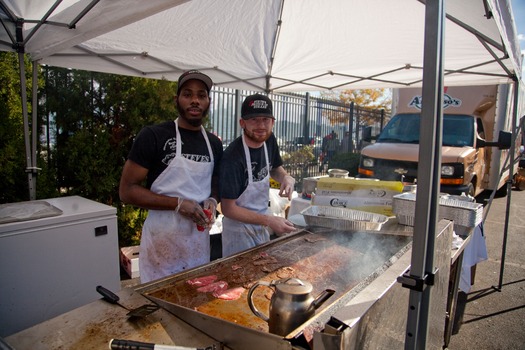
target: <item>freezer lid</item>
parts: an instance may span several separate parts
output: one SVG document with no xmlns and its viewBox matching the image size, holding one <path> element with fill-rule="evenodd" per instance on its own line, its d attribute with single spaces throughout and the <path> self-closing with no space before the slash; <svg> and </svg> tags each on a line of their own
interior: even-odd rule
<svg viewBox="0 0 525 350">
<path fill-rule="evenodd" d="M 64 213 L 59 209 L 43 200 L 35 200 L 35 201 L 1 204 L 0 207 L 0 224 L 32 220 L 48 217 L 58 216 Z"/>
<path fill-rule="evenodd" d="M 61 223 L 82 220 L 89 220 L 104 217 L 112 217 L 116 215 L 116 208 L 108 205 L 103 204 L 78 196 L 70 196 L 66 197 L 62 197 L 39 200 L 38 202 L 46 202 L 56 212 L 62 212 L 54 216 L 42 217 L 37 219 L 4 223 L 0 223 L 0 234 L 13 232 L 28 229 L 35 229 L 52 225 L 63 224 Z M 18 205 L 25 205 L 32 206 L 34 201 L 26 202 L 15 203 Z"/>
</svg>

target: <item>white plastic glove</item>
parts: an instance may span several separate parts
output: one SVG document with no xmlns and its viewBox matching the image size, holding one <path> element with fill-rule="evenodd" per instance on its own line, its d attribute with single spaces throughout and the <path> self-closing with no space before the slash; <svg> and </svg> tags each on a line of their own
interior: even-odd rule
<svg viewBox="0 0 525 350">
<path fill-rule="evenodd" d="M 288 175 L 285 175 L 281 183 L 279 194 L 279 196 L 288 198 L 288 200 L 291 200 L 294 189 L 295 184 L 295 180 L 292 176 Z"/>
<path fill-rule="evenodd" d="M 178 198 L 178 204 L 176 208 L 175 207 L 175 212 L 188 218 L 196 223 L 197 225 L 202 227 L 202 229 L 211 227 L 215 221 L 215 216 L 216 200 L 213 198 L 209 198 L 203 202 L 203 206 L 196 202 L 197 201 L 182 198 Z M 204 209 L 211 211 L 211 217 L 209 217 L 204 211 Z"/>
<path fill-rule="evenodd" d="M 211 211 L 211 216 L 210 221 L 208 226 L 211 227 L 215 222 L 215 217 L 217 205 L 217 202 L 215 198 L 211 197 L 207 198 L 209 199 L 204 200 L 203 205 L 203 209 L 205 209 Z"/>
<path fill-rule="evenodd" d="M 176 208 L 175 207 L 175 212 L 188 218 L 195 222 L 202 221 L 205 215 L 200 205 L 196 201 L 179 197 L 178 200 L 178 204 Z"/>
</svg>

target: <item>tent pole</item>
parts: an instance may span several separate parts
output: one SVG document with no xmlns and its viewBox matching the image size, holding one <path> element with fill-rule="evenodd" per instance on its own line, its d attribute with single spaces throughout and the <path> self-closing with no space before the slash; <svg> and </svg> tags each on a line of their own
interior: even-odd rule
<svg viewBox="0 0 525 350">
<path fill-rule="evenodd" d="M 354 104 L 353 100 L 350 104 L 349 115 L 349 121 L 348 125 L 349 129 L 348 128 L 349 136 L 348 149 L 343 151 L 354 153 L 355 151 L 353 144 L 354 146 L 354 140 L 357 146 L 357 137 L 358 131 L 357 133 L 358 128 L 356 126 L 356 136 L 354 139 Z"/>
<path fill-rule="evenodd" d="M 399 278 L 404 287 L 410 288 L 406 333 L 405 338 L 405 349 L 426 349 L 429 325 L 429 312 L 432 288 L 430 281 L 435 273 L 434 268 L 434 251 L 437 222 L 437 209 L 439 191 L 441 160 L 443 82 L 443 46 L 445 13 L 443 0 L 427 0 L 425 9 L 424 55 L 422 93 L 423 103 L 421 113 L 419 158 L 415 215 L 419 219 L 415 221 L 412 249 L 411 266 L 410 271 Z"/>
<path fill-rule="evenodd" d="M 240 128 L 240 124 L 239 120 L 241 119 L 241 115 L 242 97 L 240 89 L 236 89 L 235 92 L 235 117 L 234 121 L 235 121 L 233 126 L 234 128 L 234 134 L 232 134 L 236 137 L 240 135 L 242 135 L 243 130 L 239 130 Z"/>
<path fill-rule="evenodd" d="M 311 103 L 310 94 L 311 93 L 307 92 L 305 98 L 305 105 L 303 123 L 303 136 L 305 137 L 304 142 L 306 142 L 310 137 L 310 122 L 309 124 L 310 116 L 310 107 Z"/>
<path fill-rule="evenodd" d="M 24 131 L 24 135 L 26 155 L 26 172 L 28 176 L 29 198 L 30 200 L 34 200 L 36 198 L 35 193 L 33 174 L 32 167 L 32 154 L 30 141 L 30 137 L 28 113 L 26 85 L 25 68 L 24 53 L 19 51 L 18 55 L 19 61 L 19 69 L 21 88 L 22 109 L 23 115 Z"/>
<path fill-rule="evenodd" d="M 38 65 L 37 61 L 32 61 L 32 130 L 31 137 L 32 135 L 31 161 L 32 159 L 31 168 L 31 173 L 34 174 L 33 178 L 33 182 L 30 195 L 31 199 L 36 199 L 36 183 L 38 175 L 39 168 L 37 168 L 37 148 L 38 126 L 37 120 L 38 110 L 37 94 L 38 92 Z"/>
<path fill-rule="evenodd" d="M 513 181 L 512 176 L 515 164 L 515 158 L 516 138 L 517 116 L 519 89 L 519 80 L 515 78 L 514 85 L 512 123 L 512 130 L 513 134 L 511 140 L 509 169 L 509 176 L 506 183 L 507 189 L 507 199 L 505 216 L 505 220 L 503 240 L 502 250 L 501 257 L 499 281 L 497 289 L 500 292 L 502 288 L 507 242 L 509 222 L 510 215 L 511 197 L 512 192 L 511 190 Z"/>
</svg>

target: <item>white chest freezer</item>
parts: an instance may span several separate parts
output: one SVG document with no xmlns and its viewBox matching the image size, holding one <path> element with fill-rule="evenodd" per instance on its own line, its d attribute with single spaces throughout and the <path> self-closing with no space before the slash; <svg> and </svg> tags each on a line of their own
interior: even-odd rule
<svg viewBox="0 0 525 350">
<path fill-rule="evenodd" d="M 10 218 L 0 218 L 0 253 L 0 337 L 4 337 L 91 302 L 101 297 L 96 291 L 96 285 L 102 285 L 114 291 L 120 291 L 120 275 L 116 208 L 77 196 L 38 200 L 49 207 L 32 216 L 23 212 L 32 206 L 31 202 L 15 203 L 2 205 L 2 212 L 9 212 Z M 46 210 L 51 216 L 46 217 Z M 24 218 L 34 218 L 29 221 Z"/>
</svg>

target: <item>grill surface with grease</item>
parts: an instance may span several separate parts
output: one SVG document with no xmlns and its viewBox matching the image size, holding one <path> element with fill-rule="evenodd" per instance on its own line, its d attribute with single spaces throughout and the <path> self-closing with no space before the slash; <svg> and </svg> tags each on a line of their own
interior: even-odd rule
<svg viewBox="0 0 525 350">
<path fill-rule="evenodd" d="M 143 287 L 142 294 L 147 297 L 157 298 L 186 309 L 190 312 L 196 312 L 259 331 L 268 332 L 268 324 L 252 313 L 247 302 L 248 288 L 255 282 L 261 280 L 268 281 L 289 277 L 296 277 L 311 283 L 315 289 L 311 292 L 315 295 L 326 289 L 333 289 L 337 292 L 317 310 L 317 314 L 334 307 L 348 300 L 344 297 L 361 290 L 383 271 L 395 261 L 395 257 L 404 253 L 409 247 L 412 237 L 408 236 L 365 232 L 345 232 L 319 228 L 315 232 L 303 231 L 271 241 L 265 244 L 233 256 L 217 260 L 201 267 L 182 273 L 177 274 Z M 242 287 L 247 288 L 238 300 L 221 300 L 208 293 L 197 292 L 197 288 L 186 283 L 188 279 L 216 274 L 218 280 L 227 281 L 229 288 Z M 267 288 L 258 288 L 253 297 L 254 303 L 259 310 L 268 310 L 271 290 Z"/>
</svg>

